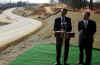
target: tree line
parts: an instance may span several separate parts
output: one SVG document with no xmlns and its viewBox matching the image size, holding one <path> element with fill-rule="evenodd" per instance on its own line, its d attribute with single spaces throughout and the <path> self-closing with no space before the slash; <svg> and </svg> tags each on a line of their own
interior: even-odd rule
<svg viewBox="0 0 100 65">
<path fill-rule="evenodd" d="M 84 8 L 88 6 L 90 9 L 93 9 L 93 0 L 89 0 L 91 1 L 89 2 L 86 0 L 60 0 L 58 1 L 69 5 L 73 8 Z"/>
</svg>

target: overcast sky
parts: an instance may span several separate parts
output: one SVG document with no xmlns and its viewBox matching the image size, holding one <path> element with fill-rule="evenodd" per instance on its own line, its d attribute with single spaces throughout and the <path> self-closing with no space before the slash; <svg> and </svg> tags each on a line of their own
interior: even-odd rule
<svg viewBox="0 0 100 65">
<path fill-rule="evenodd" d="M 95 2 L 100 2 L 100 0 L 92 0 Z M 91 0 L 87 0 L 89 1 Z"/>
<path fill-rule="evenodd" d="M 11 2 L 15 2 L 22 1 L 28 1 L 32 3 L 49 3 L 51 1 L 49 0 L 11 0 Z M 5 3 L 10 2 L 10 0 L 0 0 L 0 3 Z M 59 0 L 54 0 L 57 1 Z"/>
<path fill-rule="evenodd" d="M 51 1 L 49 0 L 11 0 L 13 2 L 24 1 L 28 1 L 32 3 L 49 3 Z M 11 1 L 9 0 L 0 0 L 0 3 L 6 3 Z M 100 2 L 100 0 L 94 0 L 94 2 Z M 57 1 L 59 0 L 54 0 Z M 89 1 L 90 0 L 88 0 L 88 1 Z"/>
</svg>

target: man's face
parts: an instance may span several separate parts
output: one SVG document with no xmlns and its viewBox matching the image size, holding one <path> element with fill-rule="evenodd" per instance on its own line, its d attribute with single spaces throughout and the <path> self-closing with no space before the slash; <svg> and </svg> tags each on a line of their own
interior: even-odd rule
<svg viewBox="0 0 100 65">
<path fill-rule="evenodd" d="M 86 13 L 84 15 L 84 19 L 87 20 L 89 19 L 90 15 Z"/>
<path fill-rule="evenodd" d="M 65 11 L 64 9 L 61 13 L 62 16 L 65 16 L 67 13 L 66 9 Z"/>
</svg>

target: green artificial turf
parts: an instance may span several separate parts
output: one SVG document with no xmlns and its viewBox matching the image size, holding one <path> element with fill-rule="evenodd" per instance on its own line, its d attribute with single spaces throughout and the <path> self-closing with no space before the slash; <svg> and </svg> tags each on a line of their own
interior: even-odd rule
<svg viewBox="0 0 100 65">
<path fill-rule="evenodd" d="M 12 61 L 9 65 L 55 65 L 53 64 L 57 61 L 55 61 L 56 59 L 56 48 L 55 44 L 42 44 L 38 45 L 27 51 L 16 59 L 17 60 Z M 70 48 L 68 62 L 70 65 L 77 65 L 77 63 L 79 55 L 79 50 L 77 46 L 72 46 L 71 44 Z M 93 49 L 92 64 L 93 65 L 100 65 L 100 50 Z"/>
</svg>

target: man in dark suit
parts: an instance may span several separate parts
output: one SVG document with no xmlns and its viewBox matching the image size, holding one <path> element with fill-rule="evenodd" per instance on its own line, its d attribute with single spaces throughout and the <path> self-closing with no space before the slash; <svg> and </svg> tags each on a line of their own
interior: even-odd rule
<svg viewBox="0 0 100 65">
<path fill-rule="evenodd" d="M 91 63 L 92 50 L 93 46 L 93 37 L 96 31 L 96 22 L 92 20 L 89 19 L 90 15 L 90 12 L 85 12 L 83 20 L 79 22 L 78 27 L 78 31 L 80 32 L 79 37 L 79 48 L 80 52 L 79 57 L 79 63 L 78 64 L 90 65 Z M 83 63 L 84 55 L 84 51 L 85 49 L 86 60 L 85 58 L 85 63 Z"/>
<path fill-rule="evenodd" d="M 71 32 L 72 29 L 71 20 L 70 18 L 66 17 L 67 11 L 67 9 L 63 9 L 61 12 L 61 16 L 55 19 L 54 28 L 56 40 L 56 54 L 57 52 L 56 61 L 57 63 L 54 65 L 61 65 L 60 61 L 61 53 L 62 43 L 63 45 L 64 33 L 62 32 L 63 33 L 59 32 L 56 31 L 65 31 L 65 34 L 67 32 Z M 68 55 L 69 49 L 69 43 L 70 37 L 68 35 L 64 35 L 66 36 L 64 42 L 65 42 L 64 45 L 65 43 L 64 54 L 64 65 L 68 65 L 67 62 Z"/>
</svg>

